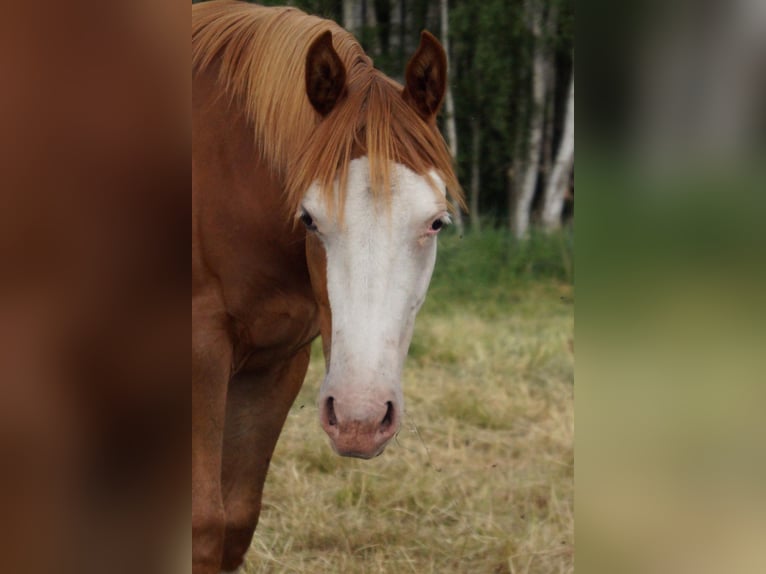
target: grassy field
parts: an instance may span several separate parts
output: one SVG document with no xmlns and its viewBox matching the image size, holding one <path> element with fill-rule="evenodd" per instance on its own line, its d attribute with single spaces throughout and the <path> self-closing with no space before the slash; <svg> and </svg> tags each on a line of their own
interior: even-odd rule
<svg viewBox="0 0 766 574">
<path fill-rule="evenodd" d="M 565 573 L 574 572 L 573 473 L 573 330 L 574 326 L 572 236 L 536 237 L 520 246 L 503 233 L 486 232 L 479 236 L 444 235 L 428 300 L 418 318 L 404 379 L 406 413 L 401 431 L 380 457 L 369 461 L 341 458 L 333 454 L 319 425 L 315 401 L 325 366 L 317 344 L 305 385 L 291 411 L 275 453 L 265 490 L 263 512 L 244 572 L 331 573 Z"/>
</svg>

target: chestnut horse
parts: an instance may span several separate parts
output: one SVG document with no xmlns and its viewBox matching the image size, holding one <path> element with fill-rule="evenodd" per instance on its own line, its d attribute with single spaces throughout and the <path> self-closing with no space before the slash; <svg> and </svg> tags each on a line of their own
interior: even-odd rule
<svg viewBox="0 0 766 574">
<path fill-rule="evenodd" d="M 423 301 L 435 261 L 437 232 L 448 220 L 448 194 L 462 202 L 449 153 L 435 122 L 446 88 L 446 56 L 438 41 L 426 31 L 407 67 L 404 88 L 377 70 L 352 36 L 336 24 L 289 8 L 269 8 L 222 0 L 192 6 L 193 102 L 192 204 L 192 524 L 194 574 L 234 570 L 242 564 L 256 526 L 269 461 L 289 409 L 305 377 L 312 340 L 321 333 L 327 372 L 319 394 L 320 421 L 338 455 L 368 458 L 378 455 L 398 430 L 403 414 L 401 372 L 412 335 L 415 316 Z"/>
</svg>

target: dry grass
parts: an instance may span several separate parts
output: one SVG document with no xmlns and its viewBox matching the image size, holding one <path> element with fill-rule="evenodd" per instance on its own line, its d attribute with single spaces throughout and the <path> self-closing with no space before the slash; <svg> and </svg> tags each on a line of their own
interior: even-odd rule
<svg viewBox="0 0 766 574">
<path fill-rule="evenodd" d="M 570 287 L 549 280 L 516 287 L 514 307 L 482 313 L 492 302 L 477 300 L 470 305 L 427 306 L 419 318 L 405 376 L 406 417 L 398 437 L 379 458 L 369 461 L 340 458 L 332 452 L 318 422 L 315 401 L 324 366 L 317 348 L 304 386 L 288 417 L 265 488 L 263 512 L 244 572 L 327 573 L 568 573 L 574 571 L 573 522 L 573 310 Z"/>
</svg>

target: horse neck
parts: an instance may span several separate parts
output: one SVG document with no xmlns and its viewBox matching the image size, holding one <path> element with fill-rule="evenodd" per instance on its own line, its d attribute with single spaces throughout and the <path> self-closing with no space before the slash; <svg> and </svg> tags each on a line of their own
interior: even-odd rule
<svg viewBox="0 0 766 574">
<path fill-rule="evenodd" d="M 286 208 L 282 183 L 277 169 L 262 161 L 252 128 L 236 105 L 228 106 L 212 81 L 213 75 L 207 73 L 194 79 L 193 172 L 196 181 L 193 186 L 193 208 L 201 233 L 220 233 L 221 248 L 229 249 L 229 254 L 220 253 L 222 257 L 234 254 L 240 249 L 258 250 L 266 255 L 271 251 L 274 256 L 265 258 L 278 263 L 283 260 L 294 266 L 294 259 L 305 259 L 302 245 L 305 235 L 302 229 L 295 228 Z M 247 253 L 242 253 L 237 259 L 247 258 Z"/>
</svg>

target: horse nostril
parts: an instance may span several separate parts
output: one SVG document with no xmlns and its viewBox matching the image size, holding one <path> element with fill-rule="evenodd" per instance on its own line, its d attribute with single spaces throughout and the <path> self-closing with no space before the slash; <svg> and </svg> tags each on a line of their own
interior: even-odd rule
<svg viewBox="0 0 766 574">
<path fill-rule="evenodd" d="M 334 408 L 334 397 L 329 397 L 326 402 L 326 411 L 328 424 L 331 426 L 337 426 L 337 419 Z"/>
<path fill-rule="evenodd" d="M 386 401 L 387 409 L 385 415 L 381 422 L 381 430 L 385 430 L 392 425 L 393 421 L 394 407 L 392 401 Z"/>
</svg>

